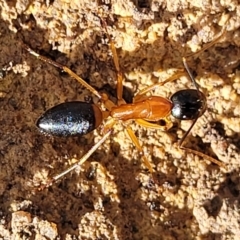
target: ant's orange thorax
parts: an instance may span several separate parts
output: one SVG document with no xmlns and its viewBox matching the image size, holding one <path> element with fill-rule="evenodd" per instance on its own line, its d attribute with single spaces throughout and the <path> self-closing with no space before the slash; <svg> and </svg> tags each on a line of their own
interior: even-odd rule
<svg viewBox="0 0 240 240">
<path fill-rule="evenodd" d="M 140 119 L 144 119 L 148 121 L 157 121 L 169 115 L 171 111 L 173 105 L 172 102 L 165 98 L 158 96 L 152 96 L 130 104 L 126 104 L 119 106 L 113 107 L 111 112 L 110 115 L 114 118 L 121 120 Z"/>
</svg>

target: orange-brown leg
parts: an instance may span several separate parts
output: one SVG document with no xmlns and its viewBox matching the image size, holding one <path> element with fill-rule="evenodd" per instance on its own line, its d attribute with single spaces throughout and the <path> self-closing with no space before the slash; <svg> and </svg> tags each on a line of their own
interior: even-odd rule
<svg viewBox="0 0 240 240">
<path fill-rule="evenodd" d="M 123 81 L 124 81 L 122 72 L 120 68 L 119 62 L 116 49 L 114 44 L 108 32 L 106 22 L 102 19 L 101 19 L 103 26 L 104 27 L 108 37 L 110 44 L 111 50 L 113 55 L 113 59 L 116 71 L 117 71 L 117 93 L 118 105 L 125 104 L 125 102 L 122 97 L 123 93 Z M 144 156 L 142 147 L 137 138 L 135 134 L 130 127 L 126 125 L 125 124 L 126 130 L 130 138 L 134 144 L 137 148 L 140 153 L 142 154 L 142 158 L 144 162 L 144 164 L 152 174 L 153 170 L 153 169 L 150 163 L 146 157 Z M 114 121 L 113 125 L 115 123 Z"/>
<path fill-rule="evenodd" d="M 96 96 L 100 99 L 102 98 L 101 94 L 80 77 L 73 72 L 72 70 L 65 66 L 52 60 L 37 53 L 29 47 L 27 45 L 23 44 L 24 48 L 31 54 L 39 59 L 56 67 L 67 73 L 72 77 L 78 81 L 79 83 L 85 87 Z"/>
<path fill-rule="evenodd" d="M 168 82 L 174 81 L 178 79 L 183 76 L 186 76 L 186 72 L 184 71 L 179 70 L 179 71 L 172 76 L 162 82 L 157 83 L 147 87 L 138 92 L 136 96 L 134 98 L 133 102 L 136 102 L 142 99 L 145 94 L 162 86 Z"/>
<path fill-rule="evenodd" d="M 113 118 L 109 118 L 101 129 L 101 134 L 104 135 L 113 128 L 113 127 L 117 122 L 117 120 Z"/>
<path fill-rule="evenodd" d="M 116 70 L 117 76 L 117 93 L 118 105 L 124 104 L 125 102 L 122 97 L 123 93 L 123 81 L 124 81 L 122 72 L 120 68 L 119 61 L 116 49 L 114 43 L 111 38 L 109 32 L 108 34 L 107 26 L 106 22 L 102 19 L 101 20 L 102 24 L 108 37 L 110 43 L 110 47 L 112 52 L 114 65 Z"/>
<path fill-rule="evenodd" d="M 149 173 L 153 173 L 153 169 L 149 161 L 144 154 L 143 151 L 141 144 L 140 145 L 139 141 L 136 136 L 132 129 L 128 126 L 126 126 L 126 130 L 130 138 L 138 150 L 142 155 L 141 157 L 142 157 L 144 164 L 148 169 L 151 172 Z"/>
<path fill-rule="evenodd" d="M 197 55 L 203 52 L 218 42 L 223 36 L 226 31 L 227 25 L 228 19 L 229 21 L 229 16 L 227 16 L 226 19 L 225 23 L 220 33 L 216 36 L 214 38 L 212 41 L 204 45 L 203 48 L 198 51 L 183 57 L 183 62 L 184 66 L 188 73 L 188 74 L 192 80 L 192 75 L 189 70 L 186 63 L 186 58 L 193 57 L 191 56 Z M 146 94 L 146 93 L 151 91 L 161 86 L 162 86 L 168 82 L 174 81 L 183 76 L 186 75 L 185 71 L 179 70 L 178 72 L 169 78 L 162 82 L 158 83 L 152 85 L 147 87 L 140 91 L 138 93 L 134 98 L 134 102 L 138 101 L 141 97 L 141 96 Z"/>
<path fill-rule="evenodd" d="M 39 188 L 39 190 L 41 190 L 51 185 L 58 180 L 63 177 L 67 174 L 72 171 L 78 167 L 80 167 L 99 147 L 110 135 L 112 131 L 111 132 L 111 128 L 100 140 L 100 141 L 95 144 L 85 155 L 80 158 L 77 162 L 67 169 L 59 174 L 49 179 L 48 180 L 45 184 L 41 184 L 41 185 Z"/>
<path fill-rule="evenodd" d="M 135 122 L 141 126 L 145 128 L 157 129 L 158 130 L 165 131 L 169 130 L 172 126 L 172 122 L 167 118 L 163 118 L 162 120 L 166 123 L 164 124 L 166 125 L 162 126 L 158 124 L 146 121 L 142 119 L 136 119 Z"/>
<path fill-rule="evenodd" d="M 39 59 L 56 67 L 67 73 L 76 80 L 87 89 L 96 96 L 104 103 L 105 107 L 109 110 L 116 105 L 111 101 L 109 100 L 107 95 L 105 94 L 100 94 L 96 89 L 91 86 L 84 80 L 73 72 L 72 70 L 65 66 L 48 58 L 41 55 L 37 53 L 29 47 L 27 45 L 23 44 L 24 48 L 31 54 Z"/>
<path fill-rule="evenodd" d="M 182 76 L 186 75 L 186 73 L 182 71 L 179 71 L 179 72 L 175 74 L 166 80 L 160 83 L 154 84 L 140 91 L 134 98 L 133 102 L 139 101 L 140 100 L 145 97 L 144 95 L 148 92 L 153 90 L 163 85 L 168 82 L 173 81 L 177 79 Z M 143 160 L 145 165 L 149 170 L 152 174 L 153 173 L 153 169 L 148 159 L 144 156 L 142 147 L 141 146 L 136 136 L 130 127 L 127 126 L 126 129 L 129 136 L 133 142 L 134 144 L 142 155 Z M 144 127 L 149 128 L 164 130 L 166 130 L 165 131 L 171 127 L 171 122 L 166 118 L 165 118 L 166 124 L 165 126 L 161 126 L 157 124 L 148 122 L 143 119 L 136 119 L 135 122 Z"/>
<path fill-rule="evenodd" d="M 80 77 L 77 75 L 71 70 L 65 66 L 62 65 L 52 60 L 40 55 L 34 51 L 26 45 L 24 45 L 24 47 L 29 53 L 33 55 L 39 59 L 56 67 L 66 72 L 72 77 L 74 78 L 81 84 L 100 99 L 104 104 L 106 108 L 110 110 L 114 104 L 109 100 L 107 95 L 103 94 L 101 95 L 97 90 L 92 87 L 87 83 Z M 114 119 L 110 119 L 106 124 L 103 131 L 104 135 L 103 136 L 98 143 L 97 143 L 82 157 L 81 157 L 79 161 L 61 173 L 49 179 L 46 183 L 47 184 L 42 184 L 39 189 L 42 189 L 50 185 L 54 182 L 58 180 L 67 174 L 72 171 L 77 167 L 83 164 L 97 149 L 107 138 L 111 134 L 113 125 L 114 125 L 115 121 Z M 103 112 L 104 118 L 108 117 L 108 112 Z"/>
</svg>

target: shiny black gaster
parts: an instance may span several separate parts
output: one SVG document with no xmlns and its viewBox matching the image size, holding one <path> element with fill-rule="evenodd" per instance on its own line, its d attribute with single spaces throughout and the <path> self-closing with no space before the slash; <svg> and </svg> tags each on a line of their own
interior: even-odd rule
<svg viewBox="0 0 240 240">
<path fill-rule="evenodd" d="M 93 105 L 85 102 L 76 101 L 74 102 L 70 102 L 62 103 L 58 105 L 53 107 L 45 112 L 37 121 L 37 127 L 43 132 L 47 134 L 58 136 L 69 136 L 84 135 L 90 132 L 96 128 L 95 119 L 95 115 Z"/>
</svg>

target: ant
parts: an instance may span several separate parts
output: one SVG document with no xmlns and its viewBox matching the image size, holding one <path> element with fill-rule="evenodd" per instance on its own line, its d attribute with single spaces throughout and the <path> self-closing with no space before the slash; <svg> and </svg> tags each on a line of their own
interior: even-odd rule
<svg viewBox="0 0 240 240">
<path fill-rule="evenodd" d="M 206 96 L 200 90 L 187 64 L 186 58 L 183 58 L 183 64 L 186 72 L 180 70 L 171 77 L 160 83 L 156 83 L 138 92 L 130 104 L 126 103 L 122 96 L 123 94 L 123 75 L 121 71 L 115 46 L 108 32 L 105 21 L 101 20 L 107 34 L 110 44 L 117 76 L 117 104 L 115 104 L 108 98 L 107 94 L 101 94 L 80 77 L 67 67 L 50 59 L 40 55 L 24 44 L 24 48 L 31 54 L 41 60 L 58 68 L 67 73 L 74 78 L 94 95 L 98 97 L 100 103 L 104 106 L 104 110 L 97 104 L 78 101 L 68 102 L 62 103 L 51 108 L 44 113 L 38 120 L 36 126 L 44 133 L 63 137 L 72 136 L 81 136 L 87 134 L 100 126 L 105 121 L 102 128 L 102 138 L 76 163 L 61 173 L 49 179 L 43 187 L 49 186 L 85 162 L 111 134 L 115 124 L 121 122 L 124 126 L 130 138 L 140 153 L 143 153 L 142 146 L 130 126 L 130 122 L 134 121 L 143 127 L 147 128 L 158 129 L 166 131 L 172 127 L 172 123 L 169 118 L 170 115 L 179 120 L 193 120 L 192 124 L 178 143 L 178 147 L 192 153 L 204 158 L 226 169 L 225 164 L 203 153 L 184 147 L 183 143 L 198 119 L 205 111 L 207 106 Z M 159 96 L 146 96 L 146 94 L 168 82 L 176 80 L 185 75 L 187 74 L 196 88 L 194 89 L 186 89 L 180 90 L 173 94 L 170 99 Z M 198 53 L 204 51 L 219 39 L 225 30 L 225 26 L 220 34 L 210 43 L 203 47 Z M 142 154 L 143 161 L 150 173 L 153 173 L 153 169 L 148 159 Z M 156 123 L 160 120 L 164 122 L 164 126 Z"/>
</svg>

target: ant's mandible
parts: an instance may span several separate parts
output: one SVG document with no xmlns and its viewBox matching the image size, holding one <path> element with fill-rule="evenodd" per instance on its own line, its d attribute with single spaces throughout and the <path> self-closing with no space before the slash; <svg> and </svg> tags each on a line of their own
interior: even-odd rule
<svg viewBox="0 0 240 240">
<path fill-rule="evenodd" d="M 106 23 L 102 21 L 104 27 L 109 39 L 115 67 L 117 74 L 117 104 L 113 103 L 106 94 L 101 94 L 67 67 L 38 54 L 26 45 L 23 46 L 28 52 L 39 59 L 56 67 L 67 73 L 85 87 L 97 97 L 105 107 L 104 111 L 96 104 L 78 101 L 68 102 L 62 103 L 47 110 L 37 121 L 37 126 L 41 131 L 51 135 L 61 136 L 63 137 L 68 136 L 85 135 L 95 129 L 106 120 L 102 132 L 103 136 L 79 161 L 61 173 L 49 179 L 43 187 L 50 185 L 85 162 L 110 135 L 115 124 L 120 121 L 124 122 L 124 125 L 130 138 L 139 151 L 143 154 L 143 150 L 135 134 L 129 125 L 129 120 L 133 120 L 140 125 L 147 128 L 166 130 L 172 126 L 169 116 L 171 115 L 176 118 L 182 120 L 194 120 L 178 144 L 179 148 L 184 149 L 189 152 L 193 153 L 225 168 L 225 164 L 203 153 L 184 147 L 183 143 L 199 117 L 202 116 L 206 108 L 206 96 L 199 90 L 198 86 L 189 69 L 185 58 L 183 58 L 183 63 L 186 70 L 196 89 L 185 89 L 175 92 L 170 99 L 159 96 L 146 96 L 147 93 L 163 85 L 168 82 L 174 81 L 187 73 L 180 71 L 163 82 L 154 84 L 140 91 L 133 99 L 133 103 L 127 104 L 122 97 L 123 89 L 123 78 L 118 59 L 115 47 L 107 31 Z M 152 174 L 154 170 L 147 158 L 142 154 L 143 162 Z M 204 51 L 219 39 L 225 30 L 225 27 L 219 35 L 210 43 L 197 53 Z M 167 123 L 163 127 L 155 122 L 163 120 Z"/>
</svg>

